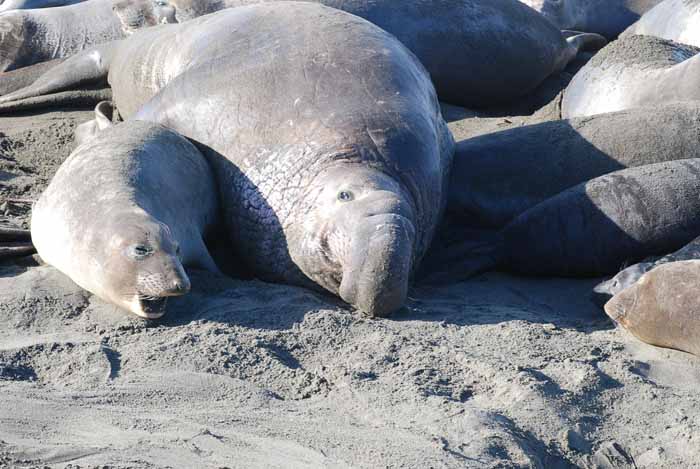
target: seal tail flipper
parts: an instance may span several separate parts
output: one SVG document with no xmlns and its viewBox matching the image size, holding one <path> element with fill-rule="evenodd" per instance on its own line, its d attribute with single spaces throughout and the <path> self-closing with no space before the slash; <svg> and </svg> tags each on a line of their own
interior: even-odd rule
<svg viewBox="0 0 700 469">
<path fill-rule="evenodd" d="M 425 256 L 417 276 L 418 282 L 433 284 L 449 283 L 462 281 L 479 274 L 496 268 L 502 264 L 503 260 L 502 237 L 500 232 L 488 231 L 460 230 L 461 234 L 466 238 L 460 241 L 446 242 L 438 239 Z"/>
<path fill-rule="evenodd" d="M 567 47 L 562 55 L 558 68 L 558 71 L 562 71 L 580 52 L 587 51 L 594 51 L 603 48 L 608 42 L 606 38 L 601 35 L 593 33 L 581 33 L 574 31 L 563 30 L 562 33 L 567 43 Z"/>
<path fill-rule="evenodd" d="M 0 227 L 0 259 L 4 259 L 23 256 L 33 254 L 36 250 L 31 240 L 31 235 L 29 230 L 7 227 Z"/>
<path fill-rule="evenodd" d="M 0 97 L 31 85 L 41 76 L 67 59 L 61 58 L 39 63 L 14 70 L 0 73 Z"/>
<path fill-rule="evenodd" d="M 59 92 L 82 85 L 105 81 L 107 76 L 114 51 L 118 42 L 111 42 L 81 52 L 45 72 L 30 85 L 0 97 L 0 104 L 18 103 L 22 100 Z M 9 110 L 6 105 L 2 107 L 4 111 Z"/>
</svg>

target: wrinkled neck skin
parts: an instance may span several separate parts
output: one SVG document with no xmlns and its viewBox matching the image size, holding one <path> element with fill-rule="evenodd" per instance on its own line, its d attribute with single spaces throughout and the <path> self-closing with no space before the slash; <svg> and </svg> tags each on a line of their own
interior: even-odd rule
<svg viewBox="0 0 700 469">
<path fill-rule="evenodd" d="M 385 172 L 350 162 L 338 162 L 321 171 L 309 185 L 309 191 L 304 198 L 306 205 L 304 212 L 287 229 L 290 256 L 307 277 L 365 313 L 375 316 L 385 316 L 399 309 L 405 302 L 409 281 L 416 257 L 416 208 L 409 193 L 400 181 Z"/>
</svg>

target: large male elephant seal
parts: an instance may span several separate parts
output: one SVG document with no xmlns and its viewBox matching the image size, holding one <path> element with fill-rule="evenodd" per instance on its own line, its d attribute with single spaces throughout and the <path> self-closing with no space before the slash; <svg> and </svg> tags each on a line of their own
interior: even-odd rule
<svg viewBox="0 0 700 469">
<path fill-rule="evenodd" d="M 61 166 L 33 208 L 31 223 L 32 240 L 41 258 L 70 277 L 77 284 L 101 298 L 142 317 L 151 319 L 164 315 L 167 297 L 182 295 L 189 290 L 190 283 L 182 264 L 218 271 L 202 239 L 218 217 L 217 197 L 214 175 L 201 153 L 183 137 L 160 125 L 137 121 L 130 121 L 101 131 L 98 137 L 81 144 Z"/>
<path fill-rule="evenodd" d="M 31 10 L 15 10 L 0 14 L 0 71 L 4 72 L 50 60 L 68 57 L 94 45 L 120 39 L 140 28 L 167 22 L 174 22 L 174 16 L 168 16 L 168 9 L 160 9 L 150 1 L 118 0 L 114 2 L 114 11 L 112 0 L 89 0 L 82 3 L 62 7 Z"/>
<path fill-rule="evenodd" d="M 605 39 L 596 35 L 578 35 L 565 39 L 559 31 L 531 9 L 514 0 L 415 0 L 398 2 L 394 0 L 311 0 L 324 5 L 343 10 L 368 20 L 393 34 L 419 58 L 430 74 L 441 101 L 460 105 L 481 107 L 511 101 L 532 91 L 549 76 L 562 70 L 576 56 L 580 49 L 588 47 L 597 49 L 605 45 Z M 179 22 L 226 8 L 270 2 L 272 0 L 169 0 Z"/>
<path fill-rule="evenodd" d="M 636 35 L 648 35 L 700 47 L 700 0 L 665 0 L 642 16 L 639 20 L 627 29 L 621 36 Z"/>
<path fill-rule="evenodd" d="M 404 305 L 411 273 L 429 245 L 443 209 L 454 143 L 441 114 L 431 79 L 413 54 L 390 34 L 357 16 L 312 3 L 287 2 L 229 9 L 181 24 L 148 28 L 119 43 L 90 50 L 69 59 L 27 89 L 7 96 L 11 99 L 75 84 L 74 70 L 82 70 L 80 76 L 104 77 L 106 70 L 117 107 L 122 117 L 162 123 L 199 143 L 215 166 L 232 244 L 257 275 L 265 279 L 326 289 L 371 315 L 386 315 Z"/>
<path fill-rule="evenodd" d="M 636 21 L 646 12 L 663 0 L 519 0 L 539 12 L 559 29 L 591 32 L 600 34 L 612 40 Z"/>
<path fill-rule="evenodd" d="M 700 99 L 700 89 L 697 85 L 697 77 L 700 73 L 700 48 L 676 43 L 666 40 L 649 36 L 627 36 L 608 45 L 595 56 L 576 74 L 564 92 L 562 103 L 562 117 L 567 118 L 590 115 L 638 107 L 654 107 L 676 102 L 693 101 Z"/>
<path fill-rule="evenodd" d="M 527 210 L 571 187 L 611 172 L 626 168 L 687 158 L 700 158 L 700 146 L 697 139 L 700 134 L 700 103 L 672 105 L 656 109 L 645 108 L 519 127 L 472 138 L 458 143 L 451 172 L 447 207 L 451 217 L 474 228 L 500 228 Z"/>
<path fill-rule="evenodd" d="M 615 295 L 605 306 L 606 313 L 625 329 L 641 340 L 652 345 L 680 350 L 700 356 L 700 298 L 697 293 L 697 286 L 700 282 L 700 260 L 691 260 L 663 264 L 644 274 L 637 283 Z"/>
</svg>

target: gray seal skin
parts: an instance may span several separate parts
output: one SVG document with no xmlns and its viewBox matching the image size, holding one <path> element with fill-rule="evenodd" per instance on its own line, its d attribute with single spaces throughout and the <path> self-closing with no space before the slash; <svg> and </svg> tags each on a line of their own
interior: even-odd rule
<svg viewBox="0 0 700 469">
<path fill-rule="evenodd" d="M 70 5 L 82 2 L 86 0 L 4 0 L 0 6 L 0 13 L 13 10 L 35 9 L 57 7 Z"/>
<path fill-rule="evenodd" d="M 679 104 L 655 109 L 635 109 L 569 120 L 554 121 L 533 125 L 518 127 L 465 140 L 457 144 L 450 179 L 447 208 L 453 218 L 474 228 L 501 228 L 523 212 L 571 187 L 611 172 L 631 167 L 689 158 L 700 158 L 700 107 L 696 104 Z"/>
<path fill-rule="evenodd" d="M 597 277 L 619 272 L 620 266 L 679 249 L 700 234 L 700 198 L 696 195 L 700 182 L 700 159 L 685 159 L 676 161 L 652 164 L 616 171 L 575 186 L 527 210 L 498 232 L 482 234 L 481 239 L 467 229 L 454 229 L 450 236 L 462 235 L 462 241 L 449 241 L 446 254 L 441 254 L 445 265 L 433 267 L 427 276 L 445 281 L 464 278 L 487 270 L 500 269 L 526 275 L 577 277 Z"/>
<path fill-rule="evenodd" d="M 138 121 L 130 121 L 100 131 L 99 135 L 81 144 L 61 166 L 33 208 L 31 223 L 32 240 L 41 258 L 68 276 L 80 286 L 103 299 L 144 318 L 153 319 L 164 315 L 167 297 L 183 295 L 189 291 L 190 283 L 182 264 L 218 271 L 204 243 L 204 236 L 218 217 L 216 184 L 212 171 L 199 151 L 182 136 L 160 125 Z"/>
<path fill-rule="evenodd" d="M 418 57 L 430 74 L 441 101 L 468 107 L 492 106 L 496 103 L 510 102 L 531 92 L 549 76 L 560 71 L 584 48 L 601 48 L 605 43 L 604 38 L 594 35 L 578 35 L 565 39 L 561 32 L 535 12 L 515 0 L 415 0 L 400 2 L 393 0 L 314 0 L 323 5 L 343 10 L 372 22 L 395 36 Z M 227 8 L 262 3 L 266 0 L 169 0 L 178 21 L 182 22 L 201 15 Z"/>
<path fill-rule="evenodd" d="M 700 49 L 695 47 L 649 36 L 627 36 L 611 43 L 594 56 L 574 77 L 564 92 L 561 108 L 563 118 L 578 117 L 639 107 L 656 107 L 676 102 L 695 101 L 700 99 Z"/>
<path fill-rule="evenodd" d="M 662 1 L 660 0 L 519 0 L 540 13 L 559 29 L 582 31 L 601 34 L 609 39 L 613 39 L 640 18 L 643 14 Z"/>
<path fill-rule="evenodd" d="M 123 38 L 138 29 L 166 22 L 175 22 L 173 13 L 169 13 L 167 8 L 161 9 L 151 1 L 135 0 L 120 0 L 113 2 L 109 0 L 89 0 L 82 3 L 62 7 L 31 10 L 15 10 L 0 14 L 0 71 L 8 71 L 51 60 L 69 57 L 89 47 Z"/>
<path fill-rule="evenodd" d="M 666 263 L 644 274 L 637 283 L 615 295 L 605 306 L 606 313 L 626 330 L 644 342 L 652 345 L 684 351 L 700 356 L 700 298 L 697 294 L 697 286 L 700 282 L 700 260 L 689 260 Z"/>
<path fill-rule="evenodd" d="M 639 20 L 622 33 L 621 38 L 630 35 L 648 35 L 700 47 L 700 0 L 665 0 L 642 16 Z"/>
<path fill-rule="evenodd" d="M 601 283 L 594 288 L 594 293 L 601 297 L 606 299 L 606 301 L 620 292 L 636 283 L 645 273 L 661 265 L 668 263 L 689 260 L 700 260 L 700 236 L 677 251 L 662 257 L 632 265 L 621 271 L 611 279 Z"/>
<path fill-rule="evenodd" d="M 215 167 L 232 246 L 262 279 L 325 289 L 370 315 L 387 315 L 404 305 L 412 271 L 429 245 L 442 214 L 454 143 L 441 114 L 431 78 L 412 53 L 391 35 L 359 17 L 314 3 L 287 2 L 229 9 L 181 24 L 148 28 L 119 43 L 90 50 L 68 60 L 30 87 L 2 98 L 9 101 L 66 87 L 77 78 L 108 76 L 116 105 L 122 117 L 162 123 L 199 143 Z"/>
<path fill-rule="evenodd" d="M 700 200 L 697 196 L 697 188 L 700 184 L 700 159 L 687 159 L 626 169 L 605 175 L 574 187 L 538 205 L 517 218 L 503 230 L 504 248 L 504 265 L 517 272 L 536 275 L 595 276 L 610 274 L 626 263 L 635 262 L 648 256 L 661 254 L 676 250 L 700 234 Z"/>
</svg>

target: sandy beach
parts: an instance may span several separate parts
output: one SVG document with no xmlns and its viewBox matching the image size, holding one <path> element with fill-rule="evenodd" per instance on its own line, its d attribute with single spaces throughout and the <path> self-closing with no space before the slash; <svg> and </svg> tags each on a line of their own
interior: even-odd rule
<svg viewBox="0 0 700 469">
<path fill-rule="evenodd" d="M 598 279 L 536 279 L 489 273 L 458 284 L 440 286 L 414 285 L 407 307 L 388 319 L 368 319 L 330 296 L 292 287 L 192 272 L 192 293 L 172 301 L 164 319 L 147 323 L 93 297 L 56 270 L 29 257 L 0 265 L 0 467 L 115 468 L 387 467 L 392 468 L 680 468 L 700 467 L 700 369 L 693 355 L 646 346 L 615 326 L 589 296 Z M 91 110 L 58 109 L 0 118 L 0 213 L 3 222 L 28 227 L 30 205 L 71 150 L 73 126 L 91 118 Z M 443 108 L 456 140 L 556 117 L 550 106 L 533 117 L 482 117 L 457 107 Z"/>
</svg>

